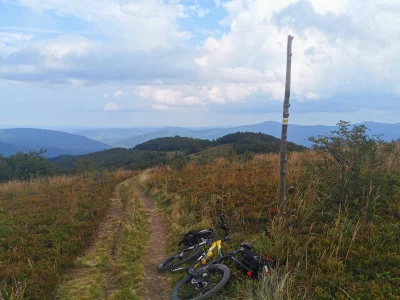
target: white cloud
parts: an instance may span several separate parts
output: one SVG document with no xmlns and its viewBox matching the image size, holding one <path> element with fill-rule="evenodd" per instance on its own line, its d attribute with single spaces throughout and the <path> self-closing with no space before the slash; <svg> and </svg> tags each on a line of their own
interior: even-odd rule
<svg viewBox="0 0 400 300">
<path fill-rule="evenodd" d="M 107 103 L 104 107 L 104 111 L 110 111 L 108 112 L 116 111 L 120 110 L 120 108 L 117 104 L 113 102 L 111 102 Z"/>
<path fill-rule="evenodd" d="M 163 88 L 148 86 L 139 86 L 137 90 L 137 94 L 141 99 L 153 102 L 158 105 L 169 106 L 178 106 L 185 103 L 182 101 L 183 93 L 180 89 L 167 88 Z"/>
<path fill-rule="evenodd" d="M 391 1 L 365 2 L 359 5 L 355 0 L 324 1 L 318 0 L 307 1 L 289 0 L 282 1 L 264 0 L 251 0 L 245 1 L 233 0 L 222 3 L 228 14 L 222 23 L 231 29 L 220 38 L 210 37 L 205 40 L 202 50 L 203 53 L 194 59 L 194 63 L 205 73 L 204 77 L 215 79 L 219 78 L 216 88 L 222 90 L 221 86 L 240 82 L 244 85 L 237 92 L 233 87 L 228 90 L 233 92 L 220 93 L 225 101 L 236 101 L 234 95 L 241 100 L 262 92 L 267 98 L 279 100 L 283 99 L 286 63 L 286 38 L 288 34 L 294 34 L 292 70 L 292 95 L 299 100 L 309 101 L 333 97 L 341 93 L 357 93 L 359 88 L 372 89 L 383 88 L 386 93 L 395 93 L 398 82 L 400 66 L 399 62 L 393 54 L 400 49 L 400 42 L 389 37 L 387 31 L 393 36 L 400 35 L 399 17 L 400 5 L 396 8 Z M 390 84 L 383 84 L 387 78 Z"/>
<path fill-rule="evenodd" d="M 341 0 L 337 0 L 333 1 L 327 0 L 310 0 L 314 8 L 318 13 L 322 13 L 323 14 L 328 12 L 332 12 L 333 13 L 338 14 L 342 12 L 347 8 L 349 3 L 355 1 Z"/>
<path fill-rule="evenodd" d="M 62 36 L 44 43 L 39 43 L 41 53 L 50 59 L 55 59 L 59 60 L 71 55 L 79 57 L 85 55 L 94 50 L 94 42 L 82 36 L 78 36 L 62 35 Z"/>
<path fill-rule="evenodd" d="M 222 104 L 230 102 L 238 102 L 246 100 L 248 97 L 255 96 L 266 90 L 266 86 L 259 85 L 233 84 L 218 84 L 220 85 L 206 86 L 193 85 L 177 86 L 166 86 L 162 87 L 154 86 L 139 86 L 136 92 L 140 99 L 160 106 L 172 108 L 187 107 L 203 107 L 209 104 Z"/>
<path fill-rule="evenodd" d="M 385 34 L 386 29 L 394 35 L 400 35 L 400 26 L 395 27 L 395 20 L 399 21 L 393 11 L 400 11 L 400 5 L 397 9 L 386 0 L 378 4 L 370 2 L 360 6 L 353 0 L 332 2 L 315 0 L 308 1 L 290 0 L 281 1 L 263 0 L 251 0 L 245 1 L 233 0 L 221 3 L 217 0 L 216 5 L 223 5 L 229 15 L 222 22 L 229 27 L 229 31 L 220 38 L 210 37 L 204 41 L 200 54 L 193 60 L 203 81 L 199 83 L 164 86 L 147 86 L 138 88 L 138 94 L 141 99 L 160 105 L 169 107 L 190 106 L 246 101 L 254 97 L 262 98 L 268 101 L 283 100 L 286 65 L 286 39 L 288 34 L 294 34 L 292 70 L 292 97 L 300 101 L 315 101 L 357 94 L 361 89 L 373 91 L 383 88 L 385 93 L 398 93 L 398 78 L 400 66 L 394 55 L 400 48 L 400 42 L 394 41 Z M 383 83 L 389 78 L 390 85 Z M 357 7 L 359 14 L 353 13 Z M 370 21 L 376 19 L 377 25 Z M 378 11 L 377 17 L 372 16 Z M 399 66 L 394 69 L 393 64 Z"/>
<path fill-rule="evenodd" d="M 317 94 L 312 92 L 306 92 L 304 96 L 306 98 L 304 99 L 311 100 L 318 100 L 320 99 L 320 95 Z"/>
<path fill-rule="evenodd" d="M 227 27 L 208 30 L 196 29 L 200 34 L 208 36 L 197 50 L 186 42 L 193 34 L 179 26 L 179 19 L 205 16 L 209 11 L 199 5 L 200 1 L 194 1 L 194 5 L 184 6 L 188 1 L 166 0 L 129 1 L 111 0 L 89 1 L 85 0 L 8 0 L 7 4 L 27 7 L 41 12 L 49 10 L 61 16 L 73 16 L 86 22 L 107 37 L 106 41 L 96 40 L 93 35 L 89 38 L 78 35 L 62 35 L 51 40 L 35 41 L 33 36 L 21 33 L 0 33 L 0 58 L 15 53 L 11 61 L 21 60 L 19 64 L 5 63 L 0 69 L 0 73 L 16 80 L 36 80 L 61 82 L 78 85 L 113 81 L 128 94 L 128 90 L 120 81 L 128 82 L 147 106 L 157 110 L 185 107 L 203 107 L 216 104 L 235 105 L 256 98 L 266 101 L 282 101 L 284 93 L 286 54 L 286 39 L 288 34 L 294 34 L 292 72 L 292 97 L 297 100 L 317 104 L 326 100 L 349 95 L 368 94 L 374 91 L 400 95 L 400 62 L 397 58 L 400 47 L 400 41 L 394 37 L 400 36 L 400 5 L 388 0 L 360 2 L 356 0 L 281 0 L 214 0 L 216 6 L 226 10 L 228 16 L 220 23 Z M 120 90 L 108 96 L 117 100 L 124 91 Z M 117 108 L 117 104 L 109 102 L 104 109 L 112 110 Z"/>
<path fill-rule="evenodd" d="M 29 8 L 37 12 L 48 11 L 53 11 L 61 16 L 66 15 L 70 15 L 95 25 L 103 33 L 112 35 L 118 40 L 118 44 L 124 43 L 132 49 L 146 49 L 158 47 L 170 46 L 174 44 L 178 44 L 192 36 L 189 32 L 180 30 L 177 21 L 181 18 L 187 18 L 193 13 L 200 17 L 210 13 L 207 9 L 202 8 L 198 5 L 186 6 L 177 1 L 159 0 L 133 1 L 105 0 L 99 0 L 95 1 L 89 0 L 7 0 L 7 5 L 16 5 Z"/>
<path fill-rule="evenodd" d="M 27 34 L 20 32 L 1 32 L 0 30 L 0 57 L 2 56 L 6 56 L 21 49 L 22 47 L 32 40 L 32 35 Z"/>
<path fill-rule="evenodd" d="M 202 8 L 197 5 L 192 5 L 187 8 L 188 10 L 196 14 L 200 18 L 205 16 L 210 13 L 210 10 L 208 9 Z"/>
<path fill-rule="evenodd" d="M 122 96 L 123 95 L 123 91 L 121 90 L 119 90 L 115 92 L 113 96 L 115 97 L 113 98 L 117 98 Z"/>
<path fill-rule="evenodd" d="M 220 7 L 221 5 L 221 0 L 214 0 L 214 2 L 216 7 Z"/>
<path fill-rule="evenodd" d="M 22 42 L 30 41 L 32 38 L 32 36 L 21 32 L 11 33 L 13 32 L 0 32 L 0 39 L 1 43 L 10 44 L 18 44 Z"/>
</svg>

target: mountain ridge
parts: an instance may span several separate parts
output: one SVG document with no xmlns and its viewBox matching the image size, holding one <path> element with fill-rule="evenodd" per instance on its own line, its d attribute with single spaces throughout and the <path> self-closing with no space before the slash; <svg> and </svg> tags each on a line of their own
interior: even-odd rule
<svg viewBox="0 0 400 300">
<path fill-rule="evenodd" d="M 47 150 L 45 156 L 49 158 L 64 155 L 81 155 L 117 147 L 128 148 L 132 148 L 138 145 L 157 138 L 180 136 L 183 137 L 215 140 L 228 134 L 239 132 L 250 132 L 267 134 L 280 139 L 281 131 L 281 123 L 273 121 L 266 121 L 261 123 L 228 127 L 200 128 L 190 128 L 169 126 L 165 127 L 117 128 L 106 128 L 86 129 L 77 131 L 71 133 L 59 130 L 38 129 L 32 128 L 14 128 L 0 129 L 0 155 L 9 156 L 18 152 L 26 152 L 43 148 Z M 288 131 L 288 141 L 304 146 L 311 147 L 311 142 L 307 139 L 311 136 L 316 136 L 325 134 L 337 128 L 336 126 L 326 125 L 304 125 L 290 124 Z M 390 141 L 400 139 L 400 123 L 386 123 L 368 121 L 357 124 L 366 125 L 370 130 L 371 135 L 378 135 L 383 141 Z"/>
<path fill-rule="evenodd" d="M 47 157 L 53 157 L 61 155 L 79 155 L 104 150 L 111 148 L 109 145 L 88 138 L 80 135 L 72 134 L 61 131 L 27 128 L 13 128 L 9 129 L 0 129 L 0 151 L 0 155 L 9 156 L 19 152 L 27 152 L 31 150 L 36 151 L 43 149 L 47 150 L 44 155 Z"/>
<path fill-rule="evenodd" d="M 273 121 L 267 121 L 250 125 L 246 125 L 227 127 L 208 128 L 194 129 L 182 127 L 175 127 L 153 128 L 150 131 L 121 139 L 116 139 L 106 140 L 113 146 L 118 147 L 131 148 L 152 139 L 164 137 L 172 137 L 178 135 L 184 137 L 189 137 L 213 140 L 228 134 L 238 132 L 260 132 L 280 138 L 281 132 L 281 123 Z M 333 130 L 337 129 L 337 126 L 325 125 L 304 125 L 290 124 L 288 131 L 288 140 L 297 144 L 309 147 L 312 144 L 308 141 L 308 137 L 326 134 Z M 400 138 L 400 123 L 395 123 L 363 122 L 352 125 L 365 125 L 370 128 L 371 134 L 378 135 L 383 134 L 382 139 L 386 141 L 396 140 Z"/>
</svg>

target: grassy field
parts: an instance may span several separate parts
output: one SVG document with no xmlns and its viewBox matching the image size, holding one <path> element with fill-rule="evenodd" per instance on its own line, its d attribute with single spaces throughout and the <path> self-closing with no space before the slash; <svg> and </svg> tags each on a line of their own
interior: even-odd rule
<svg viewBox="0 0 400 300">
<path fill-rule="evenodd" d="M 107 219 L 99 230 L 99 234 L 93 246 L 87 251 L 86 255 L 77 259 L 74 269 L 68 274 L 58 290 L 58 299 L 127 299 L 138 300 L 137 291 L 140 286 L 143 272 L 141 261 L 148 236 L 148 230 L 147 213 L 142 203 L 137 197 L 132 187 L 133 178 L 125 181 L 118 186 L 111 205 L 110 210 L 107 214 Z"/>
<path fill-rule="evenodd" d="M 279 176 L 279 156 L 274 154 L 256 156 L 252 159 L 220 159 L 207 164 L 189 163 L 182 168 L 176 169 L 166 166 L 151 170 L 146 187 L 163 209 L 168 220 L 173 234 L 169 243 L 169 251 L 173 253 L 182 234 L 189 230 L 212 227 L 219 213 L 226 213 L 231 227 L 232 242 L 226 245 L 228 249 L 237 247 L 241 241 L 250 241 L 263 254 L 277 258 L 280 265 L 274 274 L 259 281 L 245 281 L 242 274 L 233 277 L 220 299 L 400 299 L 400 148 L 397 143 L 377 149 L 371 157 L 367 157 L 355 167 L 351 165 L 346 171 L 346 182 L 342 182 L 340 169 L 335 167 L 335 160 L 327 160 L 324 153 L 313 151 L 289 154 L 288 167 L 288 180 L 289 192 L 287 205 L 283 206 L 277 201 L 277 191 Z"/>
<path fill-rule="evenodd" d="M 120 171 L 113 173 L 105 173 L 101 175 L 80 177 L 58 177 L 25 181 L 16 181 L 0 184 L 0 299 L 46 299 L 54 297 L 55 289 L 64 271 L 72 267 L 76 257 L 82 254 L 83 249 L 90 244 L 93 234 L 103 217 L 109 204 L 109 200 L 117 184 L 130 176 L 129 172 Z"/>
</svg>

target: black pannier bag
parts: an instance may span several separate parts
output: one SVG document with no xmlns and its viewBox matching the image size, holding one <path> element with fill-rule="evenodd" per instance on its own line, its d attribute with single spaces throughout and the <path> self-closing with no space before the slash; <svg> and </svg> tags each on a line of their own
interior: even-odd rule
<svg viewBox="0 0 400 300">
<path fill-rule="evenodd" d="M 197 232 L 193 231 L 190 231 L 184 235 L 181 241 L 178 245 L 183 245 L 186 247 L 190 247 L 204 241 L 212 241 L 214 237 L 213 232 L 210 228 L 210 230 L 202 230 Z"/>
<path fill-rule="evenodd" d="M 250 277 L 255 278 L 261 275 L 266 275 L 270 274 L 272 269 L 275 268 L 277 263 L 276 260 L 262 255 L 254 251 L 251 246 L 247 244 L 243 244 L 239 253 L 239 260 L 244 266 L 246 268 L 247 274 Z"/>
</svg>

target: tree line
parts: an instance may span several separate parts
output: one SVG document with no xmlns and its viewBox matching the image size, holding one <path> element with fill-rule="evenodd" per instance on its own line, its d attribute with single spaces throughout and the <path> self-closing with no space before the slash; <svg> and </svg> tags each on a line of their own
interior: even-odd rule
<svg viewBox="0 0 400 300">
<path fill-rule="evenodd" d="M 104 170 L 113 170 L 121 168 L 133 170 L 141 170 L 152 167 L 169 164 L 173 166 L 180 166 L 192 158 L 192 154 L 200 155 L 199 162 L 201 159 L 202 151 L 208 148 L 226 145 L 231 145 L 229 154 L 224 154 L 228 159 L 234 155 L 240 155 L 240 157 L 251 159 L 255 153 L 278 153 L 280 149 L 280 140 L 272 136 L 260 133 L 244 132 L 237 132 L 218 138 L 214 141 L 179 136 L 153 139 L 130 149 L 116 148 L 79 156 L 61 156 L 47 160 L 44 156 L 45 150 L 33 151 L 26 153 L 18 153 L 9 157 L 0 156 L 0 181 L 19 180 L 24 180 L 56 174 L 78 174 L 86 172 L 96 172 Z M 314 145 L 314 149 L 325 152 L 335 159 L 324 161 L 324 166 L 337 167 L 340 172 L 340 179 L 342 183 L 350 184 L 359 180 L 357 171 L 367 160 L 373 168 L 377 167 L 370 162 L 375 160 L 373 155 L 380 144 L 388 144 L 368 135 L 368 129 L 363 125 L 350 127 L 349 123 L 341 121 L 338 125 L 338 130 L 322 136 L 310 138 Z M 308 148 L 289 142 L 288 150 L 293 152 L 306 150 Z M 349 151 L 349 145 L 354 148 Z"/>
<path fill-rule="evenodd" d="M 54 168 L 51 162 L 48 161 L 43 155 L 46 151 L 42 149 L 38 151 L 30 151 L 27 153 L 18 153 L 9 157 L 4 157 L 0 155 L 0 181 L 19 180 L 25 180 L 40 177 L 50 176 L 54 174 Z"/>
</svg>

